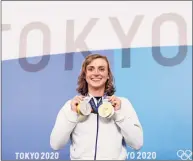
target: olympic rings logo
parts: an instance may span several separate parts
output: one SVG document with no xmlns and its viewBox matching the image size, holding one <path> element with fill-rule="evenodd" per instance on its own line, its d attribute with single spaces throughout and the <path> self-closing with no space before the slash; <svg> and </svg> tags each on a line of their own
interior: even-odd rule
<svg viewBox="0 0 193 161">
<path fill-rule="evenodd" d="M 192 160 L 192 151 L 190 150 L 178 150 L 177 152 L 177 156 L 182 160 Z"/>
</svg>

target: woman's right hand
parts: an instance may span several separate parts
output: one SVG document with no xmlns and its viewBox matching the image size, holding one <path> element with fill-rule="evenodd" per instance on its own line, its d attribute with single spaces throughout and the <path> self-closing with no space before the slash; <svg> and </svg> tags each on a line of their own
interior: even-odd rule
<svg viewBox="0 0 193 161">
<path fill-rule="evenodd" d="M 82 99 L 86 96 L 78 95 L 80 96 L 76 96 L 72 99 L 71 103 L 71 107 L 72 111 L 76 112 L 77 114 L 77 107 L 80 102 L 84 100 Z"/>
</svg>

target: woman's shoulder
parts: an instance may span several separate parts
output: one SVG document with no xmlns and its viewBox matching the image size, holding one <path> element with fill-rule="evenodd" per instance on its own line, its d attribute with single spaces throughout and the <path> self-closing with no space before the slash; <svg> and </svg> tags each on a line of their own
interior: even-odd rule
<svg viewBox="0 0 193 161">
<path fill-rule="evenodd" d="M 125 97 L 118 97 L 121 101 L 122 108 L 131 109 L 129 110 L 134 110 L 133 106 L 129 98 Z"/>
<path fill-rule="evenodd" d="M 70 106 L 72 99 L 69 99 L 65 101 L 62 105 L 61 110 L 63 110 L 67 108 L 68 108 L 72 107 Z"/>
<path fill-rule="evenodd" d="M 131 103 L 130 99 L 126 97 L 118 96 L 117 96 L 120 100 L 124 102 Z"/>
</svg>

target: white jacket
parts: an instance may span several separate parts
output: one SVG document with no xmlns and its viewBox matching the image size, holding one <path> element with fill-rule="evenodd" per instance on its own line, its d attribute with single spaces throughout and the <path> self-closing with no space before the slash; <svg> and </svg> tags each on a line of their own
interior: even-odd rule
<svg viewBox="0 0 193 161">
<path fill-rule="evenodd" d="M 71 100 L 67 101 L 58 114 L 56 120 L 55 124 L 50 136 L 50 145 L 54 150 L 58 150 L 64 147 L 64 146 L 71 138 L 70 155 L 71 160 L 107 160 L 125 160 L 127 155 L 126 147 L 123 143 L 123 138 L 127 145 L 134 149 L 138 150 L 142 147 L 143 143 L 143 130 L 135 111 L 128 99 L 123 97 L 119 97 L 121 100 L 121 109 L 116 111 L 111 119 L 102 118 L 97 114 L 91 113 L 85 121 L 78 121 L 79 115 L 71 110 Z M 96 98 L 94 102 L 96 103 Z"/>
</svg>

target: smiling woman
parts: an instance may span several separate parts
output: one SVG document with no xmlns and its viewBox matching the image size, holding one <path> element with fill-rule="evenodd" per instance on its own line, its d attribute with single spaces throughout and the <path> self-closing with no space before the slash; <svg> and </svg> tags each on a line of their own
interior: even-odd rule
<svg viewBox="0 0 193 161">
<path fill-rule="evenodd" d="M 111 71 L 110 66 L 108 59 L 104 56 L 96 54 L 95 55 L 91 55 L 86 58 L 84 63 L 82 65 L 82 69 L 80 75 L 78 79 L 78 83 L 79 87 L 78 86 L 77 90 L 80 94 L 85 95 L 89 92 L 88 91 L 92 94 L 92 90 L 95 94 L 97 91 L 98 95 L 100 95 L 105 92 L 108 94 L 106 95 L 110 95 L 114 94 L 115 90 L 114 86 L 113 85 L 113 76 Z"/>
<path fill-rule="evenodd" d="M 113 77 L 107 57 L 98 54 L 94 54 L 86 57 L 85 61 L 83 62 L 81 72 L 78 81 L 78 86 L 77 90 L 80 95 L 76 96 L 70 100 L 66 102 L 59 112 L 50 137 L 50 145 L 55 150 L 61 149 L 71 139 L 70 154 L 70 158 L 73 160 L 79 159 L 100 160 L 105 159 L 112 160 L 127 160 L 127 155 L 126 144 L 132 148 L 138 150 L 143 146 L 143 130 L 137 115 L 129 100 L 127 98 L 114 96 L 115 88 L 113 84 Z"/>
</svg>

